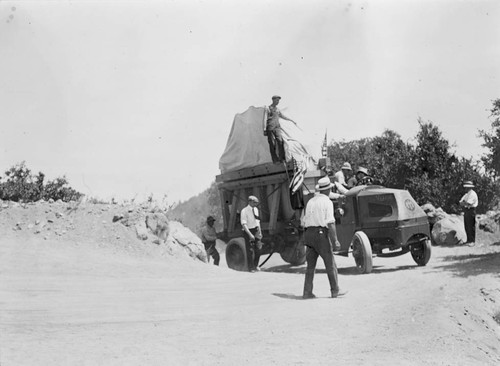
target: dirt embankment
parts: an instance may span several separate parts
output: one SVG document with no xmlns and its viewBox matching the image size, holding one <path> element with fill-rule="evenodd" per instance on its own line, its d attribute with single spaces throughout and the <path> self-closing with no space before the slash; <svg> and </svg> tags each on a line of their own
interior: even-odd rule
<svg viewBox="0 0 500 366">
<path fill-rule="evenodd" d="M 122 207 L 105 205 L 81 206 L 74 210 L 54 203 L 1 209 L 0 217 L 0 365 L 234 365 L 329 365 L 333 363 L 345 365 L 494 365 L 500 364 L 500 240 L 498 232 L 490 234 L 479 233 L 476 247 L 433 247 L 432 257 L 427 267 L 417 267 L 409 254 L 395 258 L 374 258 L 373 274 L 357 275 L 352 258 L 336 257 L 341 287 L 350 291 L 342 298 L 331 300 L 324 268 L 320 266 L 314 282 L 317 300 L 301 300 L 304 266 L 291 267 L 274 256 L 259 273 L 234 272 L 223 265 L 218 267 L 190 259 L 173 257 L 151 242 L 138 240 L 135 231 L 111 219 L 124 211 Z"/>
</svg>

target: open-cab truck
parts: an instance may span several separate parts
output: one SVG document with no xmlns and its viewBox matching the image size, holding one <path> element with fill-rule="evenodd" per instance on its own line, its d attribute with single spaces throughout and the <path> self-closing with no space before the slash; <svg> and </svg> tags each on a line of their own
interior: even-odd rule
<svg viewBox="0 0 500 366">
<path fill-rule="evenodd" d="M 415 262 L 420 266 L 426 265 L 431 255 L 430 231 L 427 216 L 406 190 L 392 189 L 374 185 L 353 187 L 339 201 L 331 201 L 335 208 L 337 236 L 341 244 L 341 250 L 335 254 L 347 256 L 351 254 L 354 258 L 359 273 L 370 273 L 372 269 L 372 257 L 377 256 L 388 257 L 401 255 L 410 252 Z M 249 271 L 249 258 L 240 221 L 240 212 L 247 204 L 248 196 L 253 195 L 259 198 L 260 223 L 263 235 L 261 255 L 279 253 L 284 260 L 292 265 L 302 265 L 305 261 L 304 231 L 300 220 L 304 208 L 293 209 L 292 205 L 289 186 L 294 174 L 292 163 L 266 163 L 253 167 L 227 172 L 216 177 L 221 200 L 224 227 L 223 236 L 227 242 L 226 259 L 228 267 L 240 271 Z M 325 175 L 321 169 L 306 172 L 302 187 L 304 205 L 313 196 L 318 179 Z"/>
</svg>

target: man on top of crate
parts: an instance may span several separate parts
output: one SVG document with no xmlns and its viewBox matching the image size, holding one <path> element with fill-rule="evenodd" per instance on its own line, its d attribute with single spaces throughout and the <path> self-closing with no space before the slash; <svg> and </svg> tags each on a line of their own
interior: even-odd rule
<svg viewBox="0 0 500 366">
<path fill-rule="evenodd" d="M 241 210 L 240 217 L 240 222 L 244 232 L 248 262 L 250 271 L 254 272 L 259 270 L 258 265 L 260 257 L 260 251 L 262 248 L 262 241 L 261 243 L 262 236 L 259 213 L 257 206 L 259 205 L 259 199 L 252 195 L 248 197 L 248 205 Z"/>
<path fill-rule="evenodd" d="M 275 94 L 272 98 L 272 104 L 266 108 L 267 115 L 265 128 L 264 135 L 267 136 L 271 155 L 273 162 L 284 162 L 286 159 L 282 130 L 280 125 L 279 118 L 289 121 L 296 124 L 293 120 L 285 116 L 277 107 L 280 101 L 281 97 Z"/>
</svg>

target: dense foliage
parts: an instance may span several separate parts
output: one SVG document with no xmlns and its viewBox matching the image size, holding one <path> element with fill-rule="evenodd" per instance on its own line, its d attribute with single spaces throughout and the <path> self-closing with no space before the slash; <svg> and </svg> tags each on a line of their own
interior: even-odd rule
<svg viewBox="0 0 500 366">
<path fill-rule="evenodd" d="M 483 173 L 482 164 L 471 159 L 459 158 L 452 152 L 449 143 L 435 124 L 418 120 L 420 128 L 414 145 L 404 142 L 399 134 L 388 129 L 380 136 L 345 142 L 332 141 L 328 150 L 334 169 L 338 169 L 346 161 L 350 162 L 355 170 L 359 165 L 368 168 L 370 173 L 381 184 L 392 188 L 407 189 L 420 205 L 429 202 L 438 207 L 442 207 L 447 212 L 457 213 L 460 209 L 458 203 L 460 198 L 464 193 L 462 186 L 463 180 L 471 180 L 475 183 L 480 202 L 478 211 L 483 212 L 495 206 L 498 202 L 498 183 L 488 175 Z"/>
<path fill-rule="evenodd" d="M 77 200 L 83 195 L 70 187 L 65 177 L 61 177 L 45 182 L 45 175 L 41 172 L 35 175 L 31 171 L 26 165 L 24 161 L 7 170 L 4 177 L 0 177 L 0 199 L 18 202 L 34 202 L 43 199 L 47 201 L 51 199 L 56 200 L 61 200 L 67 202 L 73 200 Z"/>
<path fill-rule="evenodd" d="M 500 99 L 493 100 L 493 105 L 490 111 L 491 113 L 490 117 L 492 118 L 491 129 L 490 131 L 480 130 L 479 134 L 484 140 L 483 147 L 485 147 L 489 150 L 482 158 L 487 173 L 492 175 L 494 179 L 498 179 L 500 176 Z"/>
</svg>

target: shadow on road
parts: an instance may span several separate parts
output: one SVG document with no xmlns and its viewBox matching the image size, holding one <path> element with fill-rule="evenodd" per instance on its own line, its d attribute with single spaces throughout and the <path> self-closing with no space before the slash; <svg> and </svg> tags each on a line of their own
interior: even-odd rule
<svg viewBox="0 0 500 366">
<path fill-rule="evenodd" d="M 450 262 L 438 266 L 434 266 L 434 272 L 445 271 L 451 272 L 454 276 L 461 277 L 467 277 L 485 274 L 491 274 L 500 277 L 500 253 L 484 253 L 480 254 L 467 254 L 447 256 L 443 257 L 443 262 Z M 499 242 L 491 245 L 500 245 L 500 242 Z"/>
<path fill-rule="evenodd" d="M 302 296 L 291 294 L 290 294 L 272 293 L 273 296 L 276 296 L 282 298 L 296 300 L 303 300 Z"/>
<path fill-rule="evenodd" d="M 263 269 L 263 271 L 267 272 L 284 273 L 305 274 L 306 268 L 305 266 L 292 266 L 288 264 L 284 265 L 275 266 Z M 388 273 L 400 271 L 405 270 L 413 270 L 419 267 L 416 265 L 404 265 L 406 266 L 390 267 L 378 266 L 374 266 L 371 273 L 375 274 Z M 342 275 L 360 275 L 357 268 L 358 267 L 346 267 L 338 268 L 338 273 Z M 322 268 L 317 268 L 315 272 L 317 274 L 326 274 L 326 270 Z"/>
</svg>

